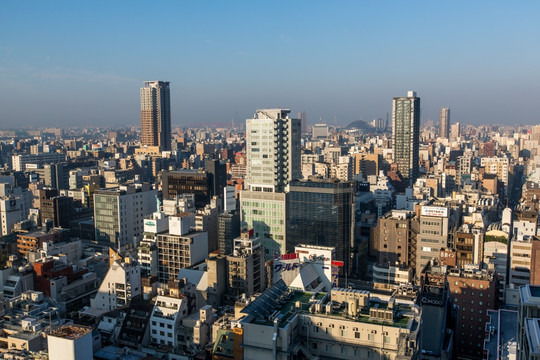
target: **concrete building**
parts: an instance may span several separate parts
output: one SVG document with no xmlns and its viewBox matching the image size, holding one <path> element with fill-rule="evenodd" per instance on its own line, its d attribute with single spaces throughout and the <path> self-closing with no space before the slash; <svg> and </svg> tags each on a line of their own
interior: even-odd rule
<svg viewBox="0 0 540 360">
<path fill-rule="evenodd" d="M 392 114 L 392 138 L 393 162 L 397 163 L 398 169 L 402 176 L 407 180 L 409 185 L 413 185 L 419 175 L 419 140 L 420 118 L 420 100 L 414 91 L 409 91 L 407 97 L 396 97 L 393 99 Z"/>
<path fill-rule="evenodd" d="M 453 124 L 452 124 L 450 128 L 450 140 L 457 140 L 461 135 L 461 130 L 460 123 L 458 122 Z"/>
<path fill-rule="evenodd" d="M 300 179 L 302 177 L 301 170 L 301 145 L 300 141 L 301 131 L 301 124 L 299 119 L 294 119 L 287 117 L 291 110 L 281 109 L 261 109 L 256 111 L 254 118 L 246 120 L 246 141 L 247 169 L 246 182 L 248 190 L 263 192 L 282 192 L 287 184 L 292 180 Z"/>
<path fill-rule="evenodd" d="M 416 273 L 420 274 L 422 270 L 429 261 L 433 259 L 439 259 L 439 249 L 449 247 L 449 238 L 451 223 L 450 215 L 451 209 L 447 206 L 432 206 L 424 205 L 421 207 L 419 233 L 417 237 L 416 262 Z"/>
<path fill-rule="evenodd" d="M 12 231 L 15 224 L 28 218 L 31 201 L 31 194 L 28 192 L 22 192 L 18 195 L 0 196 L 0 236 L 9 235 Z"/>
<path fill-rule="evenodd" d="M 472 358 L 482 358 L 485 334 L 485 325 L 489 319 L 487 311 L 498 307 L 498 281 L 495 273 L 487 270 L 480 270 L 479 267 L 472 266 L 468 266 L 464 269 L 449 269 L 447 277 L 450 292 L 450 296 L 454 305 L 458 309 L 457 326 L 455 335 L 456 353 L 457 356 L 464 356 Z"/>
<path fill-rule="evenodd" d="M 228 271 L 228 293 L 235 295 L 245 294 L 249 297 L 258 292 L 262 292 L 266 287 L 265 264 L 265 255 L 264 248 L 261 244 L 260 238 L 253 236 L 253 230 L 242 232 L 241 236 L 234 240 L 234 246 L 232 255 L 227 255 Z"/>
<path fill-rule="evenodd" d="M 122 259 L 118 255 L 111 251 L 110 255 L 110 267 L 94 298 L 90 302 L 90 307 L 94 309 L 105 310 L 111 310 L 128 305 L 133 298 L 142 294 L 141 275 L 140 265 L 129 257 Z"/>
<path fill-rule="evenodd" d="M 481 166 L 485 168 L 485 173 L 497 175 L 497 178 L 501 180 L 504 184 L 507 192 L 508 191 L 509 181 L 509 159 L 506 157 L 493 157 L 489 158 L 484 156 L 481 160 Z"/>
<path fill-rule="evenodd" d="M 450 123 L 450 108 L 448 107 L 443 107 L 440 109 L 439 116 L 439 137 L 448 139 L 449 137 Z"/>
<path fill-rule="evenodd" d="M 264 292 L 238 312 L 240 319 L 232 330 L 239 335 L 244 359 L 267 359 L 312 358 L 355 359 L 362 358 L 413 359 L 418 356 L 421 311 L 413 306 L 414 299 L 384 296 L 377 294 L 372 297 L 369 291 L 335 288 L 329 293 L 314 293 L 289 290 L 281 280 Z M 233 354 L 238 350 L 234 347 Z"/>
<path fill-rule="evenodd" d="M 520 240 L 516 238 L 512 239 L 509 246 L 510 250 L 509 284 L 513 284 L 517 286 L 525 285 L 529 284 L 534 285 L 540 285 L 540 238 L 535 236 L 527 236 Z"/>
<path fill-rule="evenodd" d="M 140 91 L 141 109 L 141 144 L 147 146 L 153 146 L 158 147 L 163 151 L 167 151 L 171 150 L 171 111 L 169 82 L 161 81 L 145 81 Z"/>
<path fill-rule="evenodd" d="M 157 275 L 158 273 L 158 260 L 157 237 L 158 234 L 167 232 L 169 228 L 169 220 L 163 212 L 156 212 L 144 220 L 144 230 L 140 244 L 137 249 L 138 251 L 138 258 L 141 268 L 142 275 L 150 275 L 148 274 Z"/>
<path fill-rule="evenodd" d="M 312 127 L 312 138 L 315 139 L 325 139 L 328 137 L 329 133 L 329 129 L 327 125 L 325 124 L 314 124 Z"/>
<path fill-rule="evenodd" d="M 61 360 L 93 360 L 93 349 L 92 328 L 80 325 L 64 325 L 55 329 L 51 333 L 47 335 L 48 351 L 50 359 Z"/>
<path fill-rule="evenodd" d="M 167 283 L 167 281 L 176 279 L 180 270 L 202 262 L 208 257 L 208 232 L 192 231 L 195 226 L 195 214 L 191 213 L 184 213 L 176 216 L 169 217 L 169 232 L 157 234 L 158 262 L 158 277 L 160 282 Z"/>
<path fill-rule="evenodd" d="M 136 248 L 143 232 L 143 222 L 145 218 L 156 211 L 156 204 L 157 190 L 151 188 L 150 184 L 130 184 L 108 189 L 96 190 L 94 194 L 94 205 L 95 237 L 97 241 L 107 245 L 118 251 L 122 252 L 129 248 Z"/>
<path fill-rule="evenodd" d="M 45 164 L 56 163 L 66 161 L 66 155 L 61 153 L 42 153 L 38 154 L 20 154 L 12 156 L 12 168 L 16 171 L 24 171 L 27 169 L 27 165 L 30 164 L 39 166 L 43 166 Z"/>
<path fill-rule="evenodd" d="M 188 313 L 187 299 L 181 297 L 173 291 L 171 294 L 165 295 L 158 295 L 154 306 L 150 320 L 150 330 L 151 342 L 154 344 L 176 346 L 178 337 L 178 328 L 181 323 L 181 321 Z"/>
<path fill-rule="evenodd" d="M 404 211 L 394 210 L 379 218 L 377 226 L 374 228 L 370 237 L 371 242 L 370 251 L 370 256 L 377 256 L 377 265 L 384 266 L 404 265 L 407 267 L 415 268 L 416 262 L 416 239 L 418 231 L 418 221 L 414 216 L 414 212 L 410 211 Z"/>
<path fill-rule="evenodd" d="M 540 316 L 540 287 L 535 285 L 524 285 L 519 288 L 519 296 L 520 294 L 518 313 L 518 328 L 517 341 L 518 345 L 517 358 L 519 360 L 540 359 L 540 326 L 539 322 Z"/>
<path fill-rule="evenodd" d="M 489 320 L 486 324 L 485 330 L 487 335 L 484 341 L 484 359 L 488 360 L 511 359 L 517 359 L 517 338 L 518 330 L 517 325 L 518 321 L 518 312 L 513 310 L 500 309 L 498 310 L 488 310 L 487 314 L 489 318 Z"/>
</svg>

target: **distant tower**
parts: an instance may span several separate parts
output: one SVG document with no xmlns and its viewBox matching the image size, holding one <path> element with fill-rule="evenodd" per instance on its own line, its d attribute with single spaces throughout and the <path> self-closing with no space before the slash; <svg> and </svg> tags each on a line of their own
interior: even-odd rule
<svg viewBox="0 0 540 360">
<path fill-rule="evenodd" d="M 420 98 L 416 97 L 416 92 L 412 91 L 408 91 L 408 97 L 394 97 L 392 111 L 392 137 L 393 159 L 403 177 L 407 179 L 410 187 L 417 179 L 419 171 L 419 139 L 420 117 Z"/>
<path fill-rule="evenodd" d="M 451 125 L 450 138 L 452 140 L 457 140 L 461 135 L 460 123 L 458 122 Z"/>
<path fill-rule="evenodd" d="M 307 117 L 305 112 L 303 111 L 298 113 L 298 118 L 300 119 L 301 123 L 301 132 L 303 133 L 307 132 Z"/>
<path fill-rule="evenodd" d="M 140 91 L 141 103 L 141 124 L 142 128 L 141 139 L 141 144 L 148 146 L 159 146 L 162 151 L 166 151 L 171 150 L 171 124 L 170 101 L 170 95 L 169 82 L 161 81 L 146 81 Z"/>
<path fill-rule="evenodd" d="M 450 124 L 450 108 L 448 107 L 443 107 L 440 109 L 439 124 L 439 137 L 444 138 L 448 138 L 449 136 Z"/>
</svg>

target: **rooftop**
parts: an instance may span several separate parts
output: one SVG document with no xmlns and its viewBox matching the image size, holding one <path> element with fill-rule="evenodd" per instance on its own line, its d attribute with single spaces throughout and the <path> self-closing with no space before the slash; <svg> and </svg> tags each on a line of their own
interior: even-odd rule
<svg viewBox="0 0 540 360">
<path fill-rule="evenodd" d="M 92 328 L 86 326 L 78 325 L 64 325 L 52 331 L 51 336 L 60 337 L 65 339 L 69 339 L 74 340 L 84 336 L 92 331 Z"/>
<path fill-rule="evenodd" d="M 387 302 L 375 300 L 369 300 L 369 306 L 362 309 L 358 309 L 358 314 L 353 316 L 349 314 L 348 307 L 345 303 L 340 303 L 331 300 L 330 293 L 318 292 L 318 293 L 298 291 L 293 291 L 286 289 L 282 289 L 280 285 L 277 289 L 270 293 L 265 294 L 266 291 L 257 298 L 242 310 L 242 312 L 251 316 L 246 321 L 268 326 L 272 325 L 276 318 L 279 326 L 283 327 L 298 314 L 310 314 L 317 316 L 364 323 L 378 324 L 403 328 L 409 328 L 414 317 L 414 310 L 412 306 L 404 304 L 395 303 L 394 308 L 394 315 L 392 320 L 383 320 L 370 316 L 370 309 L 387 310 L 389 306 Z M 321 306 L 322 311 L 316 311 L 315 306 L 318 302 Z M 329 304 L 331 311 L 326 310 Z"/>
</svg>

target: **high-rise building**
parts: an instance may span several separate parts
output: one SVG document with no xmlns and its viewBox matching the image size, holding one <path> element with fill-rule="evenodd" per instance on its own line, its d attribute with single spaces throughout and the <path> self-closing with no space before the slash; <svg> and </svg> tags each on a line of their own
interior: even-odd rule
<svg viewBox="0 0 540 360">
<path fill-rule="evenodd" d="M 440 109 L 439 122 L 439 137 L 444 138 L 448 138 L 449 136 L 450 122 L 450 108 L 448 107 L 443 107 Z"/>
<path fill-rule="evenodd" d="M 284 253 L 286 241 L 286 207 L 287 195 L 284 191 L 287 185 L 292 181 L 302 177 L 301 168 L 301 124 L 299 119 L 291 119 L 288 115 L 291 110 L 281 109 L 261 109 L 256 112 L 253 119 L 246 119 L 246 134 L 247 172 L 245 186 L 248 190 L 242 191 L 240 196 L 242 220 L 241 226 L 250 229 L 254 229 L 255 236 L 260 237 L 268 258 L 275 253 Z"/>
<path fill-rule="evenodd" d="M 169 82 L 161 81 L 146 81 L 140 91 L 141 101 L 141 124 L 142 128 L 141 137 L 141 144 L 148 146 L 158 146 L 162 151 L 167 151 L 171 149 L 171 124 L 170 101 L 170 95 Z"/>
<path fill-rule="evenodd" d="M 344 261 L 344 268 L 347 274 L 350 270 L 350 255 L 354 240 L 355 192 L 354 183 L 349 181 L 327 180 L 310 180 L 306 181 L 293 181 L 290 186 L 287 225 L 287 242 L 286 247 L 288 252 L 294 252 L 294 248 L 300 244 L 335 247 L 336 260 Z"/>
<path fill-rule="evenodd" d="M 392 134 L 393 162 L 398 164 L 398 169 L 404 178 L 408 180 L 409 185 L 414 184 L 419 172 L 419 139 L 420 117 L 420 100 L 414 91 L 408 91 L 407 97 L 394 97 L 392 111 Z"/>
<path fill-rule="evenodd" d="M 455 123 L 450 126 L 450 139 L 452 140 L 456 140 L 461 136 L 460 131 L 460 123 L 458 122 L 459 123 Z"/>
<path fill-rule="evenodd" d="M 291 119 L 288 115 L 291 110 L 281 109 L 258 109 L 253 119 L 246 119 L 246 137 L 247 171 L 246 182 L 250 191 L 282 192 L 287 184 L 292 180 L 301 178 L 301 124 L 299 119 Z"/>
</svg>

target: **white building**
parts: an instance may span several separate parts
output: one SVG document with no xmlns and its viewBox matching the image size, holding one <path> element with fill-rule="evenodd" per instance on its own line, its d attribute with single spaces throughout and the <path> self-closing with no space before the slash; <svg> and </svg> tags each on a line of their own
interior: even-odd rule
<svg viewBox="0 0 540 360">
<path fill-rule="evenodd" d="M 91 300 L 90 304 L 91 308 L 103 310 L 112 310 L 129 304 L 132 298 L 142 293 L 141 274 L 140 265 L 128 257 L 123 261 L 112 254 L 111 261 L 111 265 L 95 297 Z"/>
<path fill-rule="evenodd" d="M 32 194 L 29 192 L 18 187 L 13 187 L 6 183 L 0 183 L 0 236 L 10 234 L 15 224 L 28 218 L 32 200 Z"/>
<path fill-rule="evenodd" d="M 167 232 L 169 228 L 169 218 L 162 212 L 156 212 L 144 220 L 144 229 L 141 242 L 138 248 L 138 260 L 140 264 L 142 272 L 146 274 L 158 274 L 158 262 L 157 239 L 157 234 Z"/>
<path fill-rule="evenodd" d="M 42 153 L 38 154 L 28 154 L 12 155 L 12 168 L 16 171 L 22 171 L 26 170 L 26 164 L 35 164 L 40 165 L 59 162 L 66 161 L 66 155 L 59 153 Z"/>
<path fill-rule="evenodd" d="M 156 300 L 150 320 L 150 330 L 151 342 L 155 344 L 175 346 L 177 345 L 177 331 L 182 319 L 188 314 L 187 301 L 186 299 L 171 295 L 167 296 L 163 295 L 159 295 Z"/>
<path fill-rule="evenodd" d="M 150 184 L 130 184 L 120 186 L 115 188 L 98 190 L 94 192 L 94 212 L 96 240 L 101 243 L 105 243 L 114 249 L 123 252 L 126 248 L 137 246 L 144 228 L 143 225 L 143 220 L 157 210 L 157 190 L 151 188 Z"/>
<path fill-rule="evenodd" d="M 288 115 L 291 110 L 281 109 L 261 109 L 256 111 L 254 118 L 246 120 L 246 140 L 247 170 L 246 183 L 249 190 L 257 191 L 282 192 L 289 181 L 301 178 L 301 145 L 300 141 L 301 131 L 301 123 L 299 119 L 291 119 Z"/>
<path fill-rule="evenodd" d="M 80 325 L 63 325 L 47 335 L 48 350 L 49 358 L 56 360 L 93 360 L 92 328 Z"/>
</svg>

